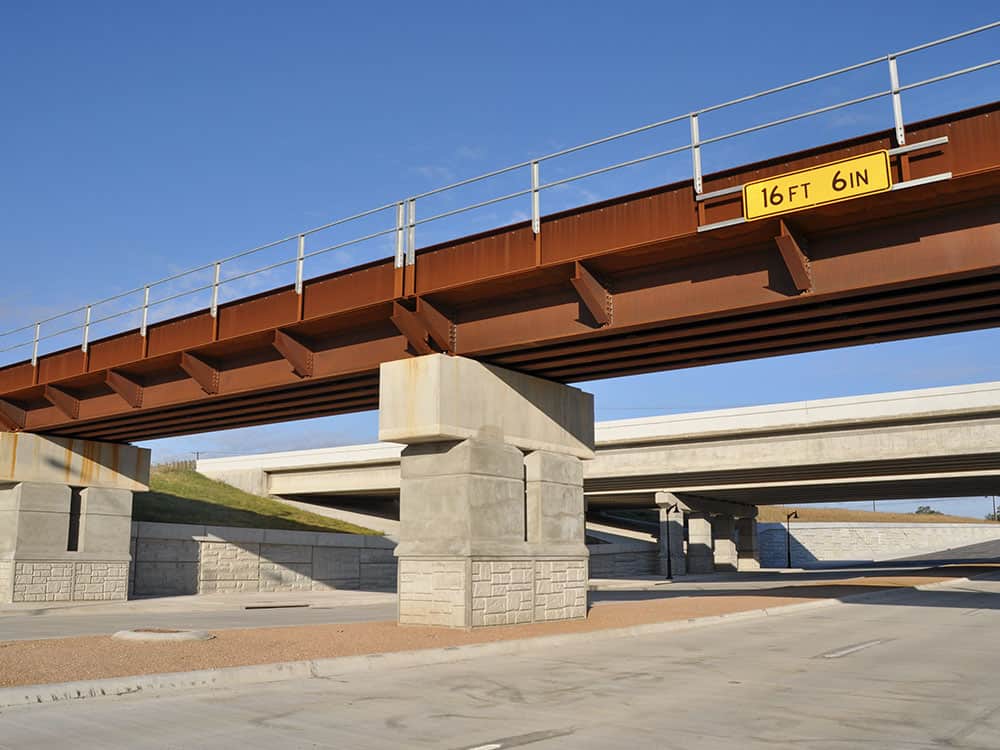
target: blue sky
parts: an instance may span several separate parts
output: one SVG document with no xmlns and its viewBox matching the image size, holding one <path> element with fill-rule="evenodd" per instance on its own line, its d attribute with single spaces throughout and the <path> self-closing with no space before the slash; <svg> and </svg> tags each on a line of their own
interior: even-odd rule
<svg viewBox="0 0 1000 750">
<path fill-rule="evenodd" d="M 0 257 L 5 281 L 0 299 L 0 332 L 296 231 L 514 162 L 993 21 L 997 12 L 991 2 L 911 2 L 904 13 L 891 4 L 852 1 L 689 4 L 654 2 L 536 2 L 503 3 L 127 2 L 7 4 L 0 33 Z M 1000 334 L 987 331 L 591 383 L 601 419 L 1000 379 Z M 363 414 L 153 442 L 159 457 L 261 451 L 369 441 L 377 434 L 374 414 Z M 888 104 L 879 101 L 777 133 L 705 149 L 707 170 L 889 126 Z M 706 121 L 702 130 L 711 134 L 883 87 L 887 73 L 880 67 Z M 544 195 L 543 212 L 642 186 L 687 177 L 687 156 Z M 998 77 L 989 73 L 962 82 L 918 91 L 903 101 L 907 120 L 996 98 Z M 938 52 L 922 53 L 900 63 L 904 81 L 996 57 L 998 33 Z M 677 144 L 680 133 L 666 128 L 636 142 L 549 166 L 548 179 Z M 457 234 L 522 218 L 527 204 L 500 205 L 421 235 L 420 245 L 435 239 L 434 231 Z M 382 243 L 317 261 L 314 272 L 386 251 Z M 982 515 L 985 501 L 946 502 L 938 507 Z"/>
</svg>

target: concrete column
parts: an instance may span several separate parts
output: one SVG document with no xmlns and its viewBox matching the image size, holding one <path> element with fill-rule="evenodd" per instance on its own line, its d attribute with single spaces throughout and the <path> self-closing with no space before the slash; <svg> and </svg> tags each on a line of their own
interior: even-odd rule
<svg viewBox="0 0 1000 750">
<path fill-rule="evenodd" d="M 725 515 L 716 515 L 711 518 L 713 542 L 713 549 L 714 567 L 717 572 L 732 571 L 737 570 L 737 553 L 735 541 L 735 518 Z"/>
<path fill-rule="evenodd" d="M 406 443 L 401 458 L 399 569 L 399 623 L 464 628 L 585 617 L 587 609 L 587 553 L 584 536 L 584 506 L 581 459 L 593 456 L 593 401 L 590 395 L 576 389 L 457 357 L 432 355 L 381 365 L 380 439 Z"/>
<path fill-rule="evenodd" d="M 713 537 L 712 528 L 708 514 L 704 513 L 691 512 L 687 515 L 688 524 L 687 571 L 690 574 L 714 573 Z"/>
<path fill-rule="evenodd" d="M 149 473 L 149 451 L 131 446 L 49 437 L 27 433 L 0 433 L 0 603 L 34 601 L 107 600 L 126 599 L 130 556 L 132 490 L 146 489 Z"/>
<path fill-rule="evenodd" d="M 684 548 L 684 519 L 683 504 L 671 493 L 657 492 L 654 498 L 659 511 L 658 561 L 660 575 L 671 578 L 684 576 L 687 572 L 687 564 Z"/>
<path fill-rule="evenodd" d="M 741 518 L 736 521 L 737 541 L 737 570 L 742 571 L 760 570 L 757 518 Z"/>
</svg>

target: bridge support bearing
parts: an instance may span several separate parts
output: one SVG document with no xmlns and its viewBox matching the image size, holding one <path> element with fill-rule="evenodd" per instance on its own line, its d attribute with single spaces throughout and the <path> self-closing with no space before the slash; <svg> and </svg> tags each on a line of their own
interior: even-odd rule
<svg viewBox="0 0 1000 750">
<path fill-rule="evenodd" d="M 738 518 L 736 522 L 737 571 L 753 571 L 760 570 L 758 534 L 758 527 L 756 518 Z"/>
<path fill-rule="evenodd" d="M 401 455 L 400 526 L 398 587 L 400 623 L 464 628 L 582 618 L 587 614 L 588 556 L 585 544 L 582 459 L 592 455 L 593 400 L 589 393 L 457 357 L 430 355 L 381 366 L 380 438 L 408 444 Z"/>
<path fill-rule="evenodd" d="M 715 515 L 711 519 L 714 566 L 716 572 L 737 571 L 737 550 L 735 540 L 735 518 L 725 515 Z"/>
<path fill-rule="evenodd" d="M 0 603 L 127 599 L 129 579 L 132 491 L 146 489 L 149 471 L 149 451 L 128 446 L 48 437 L 26 433 L 0 433 Z"/>
</svg>

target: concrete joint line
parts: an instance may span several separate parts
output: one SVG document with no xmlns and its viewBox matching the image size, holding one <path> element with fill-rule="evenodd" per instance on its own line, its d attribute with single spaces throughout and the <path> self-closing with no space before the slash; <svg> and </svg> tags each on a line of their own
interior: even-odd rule
<svg viewBox="0 0 1000 750">
<path fill-rule="evenodd" d="M 16 706 L 184 689 L 224 688 L 305 679 L 327 679 L 385 668 L 394 669 L 467 661 L 482 656 L 514 655 L 538 649 L 549 649 L 591 642 L 683 631 L 695 628 L 798 613 L 815 609 L 896 596 L 911 590 L 933 590 L 970 582 L 971 578 L 990 578 L 998 575 L 993 571 L 984 574 L 886 591 L 877 591 L 847 596 L 840 599 L 824 599 L 790 605 L 583 633 L 557 635 L 469 645 L 268 664 L 53 684 L 0 688 L 0 708 Z"/>
</svg>

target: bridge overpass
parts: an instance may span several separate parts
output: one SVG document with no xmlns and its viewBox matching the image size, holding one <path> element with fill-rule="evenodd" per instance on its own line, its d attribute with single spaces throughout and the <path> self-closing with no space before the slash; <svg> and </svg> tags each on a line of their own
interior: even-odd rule
<svg viewBox="0 0 1000 750">
<path fill-rule="evenodd" d="M 997 66 L 999 59 L 900 85 L 897 66 L 913 52 L 1000 28 L 992 25 L 524 162 L 299 233 L 195 270 L 215 271 L 206 308 L 169 320 L 153 320 L 169 299 L 156 298 L 159 281 L 20 330 L 0 334 L 0 351 L 25 351 L 25 359 L 0 368 L 0 429 L 118 442 L 140 440 L 377 408 L 379 365 L 435 352 L 460 355 L 563 383 L 989 327 L 1000 323 L 1000 102 L 908 123 L 901 104 L 910 91 Z M 709 174 L 702 171 L 702 151 L 714 144 L 881 98 L 891 104 L 893 128 Z M 716 136 L 700 136 L 704 119 L 734 106 L 887 63 L 894 87 Z M 691 179 L 545 216 L 540 208 L 546 192 L 576 180 L 675 154 L 691 154 Z M 571 154 L 678 123 L 690 125 L 690 139 L 664 151 L 545 183 L 540 170 Z M 518 197 L 531 202 L 531 220 L 419 248 L 416 233 L 431 222 Z M 252 273 L 226 274 L 227 265 L 273 247 L 288 248 L 290 257 L 274 265 L 295 267 L 296 283 L 224 303 L 219 289 Z M 418 219 L 416 206 L 438 196 L 522 171 L 531 176 L 529 188 Z M 311 279 L 305 269 L 313 256 L 374 238 L 396 239 L 396 256 Z M 309 245 L 326 230 L 384 218 L 388 227 L 314 251 Z M 63 325 L 80 335 L 79 346 L 47 353 L 45 327 Z M 136 327 L 94 340 L 93 332 L 118 320 L 138 320 Z M 125 299 L 136 301 L 127 314 L 98 312 Z M 193 286 L 196 276 L 176 277 Z"/>
<path fill-rule="evenodd" d="M 756 505 L 860 500 L 909 499 L 987 495 L 1000 493 L 1000 382 L 977 384 L 601 422 L 595 425 L 595 458 L 584 463 L 584 488 L 590 509 L 656 507 L 656 493 L 670 492 L 688 498 L 693 506 L 700 498 L 725 504 Z M 378 444 L 199 460 L 197 471 L 258 494 L 345 501 L 362 510 L 368 501 L 395 501 L 399 496 L 401 444 Z"/>
<path fill-rule="evenodd" d="M 147 453 L 122 466 L 125 442 L 379 408 L 380 439 L 407 444 L 400 458 L 399 618 L 405 623 L 467 627 L 584 617 L 587 603 L 583 465 L 594 453 L 593 398 L 570 382 L 996 326 L 1000 317 L 1000 103 L 975 96 L 976 107 L 915 122 L 904 118 L 904 94 L 1000 66 L 996 59 L 956 68 L 950 56 L 936 74 L 920 80 L 901 79 L 899 67 L 911 54 L 1000 29 L 999 22 L 549 154 L 313 228 L 1 335 L 2 351 L 30 350 L 30 357 L 0 368 L 0 506 L 11 522 L 0 526 L 0 597 L 116 597 L 123 591 L 132 489 L 144 484 Z M 856 445 L 874 448 L 889 481 L 904 483 L 926 473 L 953 480 L 993 470 L 994 424 L 986 418 L 957 430 L 969 439 L 955 448 L 945 427 L 929 423 L 884 444 L 854 429 L 858 444 L 776 426 L 742 444 L 732 435 L 723 461 L 670 465 L 638 443 L 603 449 L 597 467 L 616 451 L 635 460 L 625 474 L 587 479 L 595 502 L 677 483 L 682 491 L 659 498 L 667 515 L 684 505 L 698 530 L 695 549 L 717 534 L 693 501 L 747 509 L 755 480 L 770 498 L 805 478 L 791 468 L 747 467 L 744 463 L 774 443 L 826 472 L 809 487 L 814 499 L 871 472 Z M 715 144 L 881 99 L 891 128 L 711 173 L 702 169 L 702 152 Z M 542 213 L 542 198 L 565 184 L 677 154 L 690 155 L 691 178 L 555 213 Z M 839 94 L 854 72 L 880 66 L 890 86 L 707 137 L 701 127 L 716 113 L 820 81 Z M 679 123 L 690 136 L 665 150 L 567 176 L 551 167 L 567 156 Z M 420 247 L 416 233 L 429 223 L 516 198 L 530 204 L 530 220 Z M 314 256 L 380 239 L 395 243 L 396 254 L 319 277 L 305 271 Z M 522 189 L 425 215 L 434 198 L 519 173 L 526 178 Z M 295 283 L 231 301 L 223 298 L 224 285 L 280 267 L 294 268 Z M 200 290 L 211 295 L 205 308 L 164 320 L 157 316 L 177 298 Z M 232 270 L 244 259 L 275 247 L 289 250 L 288 257 L 256 271 Z M 48 351 L 49 342 L 78 331 L 81 339 L 72 348 Z M 136 318 L 137 324 L 97 338 L 98 327 Z M 359 232 L 316 248 L 328 230 Z M 678 425 L 631 425 L 668 437 Z M 698 450 L 680 439 L 660 450 Z M 164 285 L 176 280 L 183 290 L 163 297 Z M 827 445 L 836 461 L 809 451 Z M 198 288 L 197 274 L 208 271 L 213 280 Z"/>
</svg>

